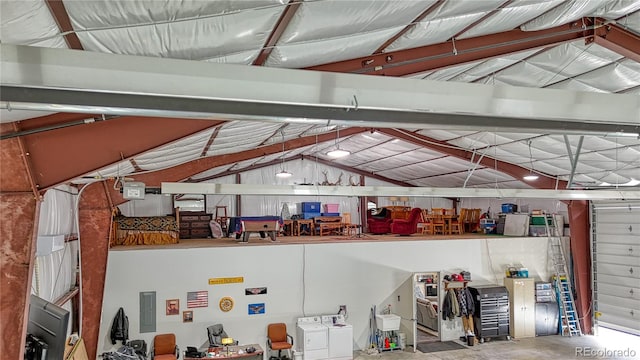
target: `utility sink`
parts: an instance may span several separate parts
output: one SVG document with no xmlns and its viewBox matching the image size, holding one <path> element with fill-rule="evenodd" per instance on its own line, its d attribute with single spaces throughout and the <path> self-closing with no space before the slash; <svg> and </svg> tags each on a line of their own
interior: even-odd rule
<svg viewBox="0 0 640 360">
<path fill-rule="evenodd" d="M 400 316 L 393 314 L 380 314 L 376 316 L 376 326 L 378 330 L 385 331 L 395 331 L 399 330 L 400 326 L 400 320 L 401 320 Z"/>
</svg>

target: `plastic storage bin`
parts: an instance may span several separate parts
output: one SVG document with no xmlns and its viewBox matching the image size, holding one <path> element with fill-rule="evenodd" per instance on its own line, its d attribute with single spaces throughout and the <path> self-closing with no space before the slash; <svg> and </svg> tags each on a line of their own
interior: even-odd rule
<svg viewBox="0 0 640 360">
<path fill-rule="evenodd" d="M 529 228 L 529 235 L 535 237 L 542 237 L 547 236 L 547 233 L 546 228 L 543 224 L 542 226 L 538 225 L 530 225 Z"/>
<path fill-rule="evenodd" d="M 517 212 L 517 206 L 516 204 L 506 203 L 504 204 L 502 204 L 502 212 L 505 213 L 512 213 Z"/>
<path fill-rule="evenodd" d="M 302 202 L 301 204 L 303 213 L 319 213 L 321 212 L 320 207 L 320 202 Z"/>
<path fill-rule="evenodd" d="M 553 219 L 545 216 L 544 215 L 542 216 L 532 216 L 531 219 L 531 224 L 534 225 L 540 225 L 544 226 L 545 224 L 545 219 L 546 219 L 548 224 L 551 225 L 553 224 Z"/>
<path fill-rule="evenodd" d="M 321 216 L 321 213 L 319 212 L 303 212 L 302 214 L 302 218 L 305 219 L 313 219 L 313 218 Z"/>
<path fill-rule="evenodd" d="M 327 213 L 337 213 L 339 212 L 338 207 L 339 209 L 339 204 L 324 204 L 324 211 Z"/>
</svg>

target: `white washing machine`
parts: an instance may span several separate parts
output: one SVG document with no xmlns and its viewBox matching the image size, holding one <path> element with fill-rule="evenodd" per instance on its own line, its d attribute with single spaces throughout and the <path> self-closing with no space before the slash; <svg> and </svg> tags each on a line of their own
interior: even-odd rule
<svg viewBox="0 0 640 360">
<path fill-rule="evenodd" d="M 303 360 L 315 360 L 328 359 L 329 354 L 328 341 L 328 330 L 327 326 L 323 325 L 320 316 L 316 316 L 312 317 L 308 317 L 298 318 L 297 323 L 296 335 L 297 335 L 296 345 L 296 350 L 302 352 Z"/>
<path fill-rule="evenodd" d="M 341 314 L 337 315 L 322 315 L 322 323 L 328 327 L 329 349 L 329 359 L 345 360 L 349 360 L 353 359 L 353 329 L 352 325 L 346 323 L 344 315 Z"/>
</svg>

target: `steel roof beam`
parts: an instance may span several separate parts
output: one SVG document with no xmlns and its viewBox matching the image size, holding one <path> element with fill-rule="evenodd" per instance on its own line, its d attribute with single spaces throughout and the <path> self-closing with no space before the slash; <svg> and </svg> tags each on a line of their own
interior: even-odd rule
<svg viewBox="0 0 640 360">
<path fill-rule="evenodd" d="M 375 50 L 373 54 L 384 53 L 386 48 L 407 32 L 412 29 L 415 25 L 424 19 L 427 15 L 431 13 L 436 9 L 441 6 L 441 4 L 446 0 L 438 0 L 420 14 L 410 23 L 392 37 L 383 43 L 379 48 Z"/>
<path fill-rule="evenodd" d="M 302 0 L 290 0 L 275 25 L 262 49 L 252 64 L 260 66 L 263 65 L 274 48 L 295 14 L 302 3 Z"/>
<path fill-rule="evenodd" d="M 614 23 L 609 22 L 603 19 L 597 19 L 596 23 L 598 26 L 595 31 L 595 36 L 593 39 L 595 43 L 632 60 L 640 63 L 640 35 L 626 29 Z"/>
<path fill-rule="evenodd" d="M 182 181 L 190 178 L 195 175 L 216 167 L 230 165 L 239 162 L 270 155 L 277 154 L 283 152 L 282 143 L 274 143 L 274 144 L 263 146 L 248 150 L 231 154 L 226 154 L 196 159 L 182 164 L 161 170 L 142 174 L 128 174 L 127 176 L 143 182 L 150 187 L 158 187 L 162 181 Z M 335 140 L 337 132 L 333 131 L 318 135 L 312 135 L 289 140 L 285 142 L 285 150 L 291 150 L 327 141 Z M 368 131 L 368 128 L 353 127 L 339 131 L 341 136 L 349 136 Z"/>
<path fill-rule="evenodd" d="M 84 50 L 80 40 L 72 26 L 69 16 L 62 0 L 44 0 L 52 16 L 56 22 L 61 33 L 70 49 L 80 50 Z"/>
<path fill-rule="evenodd" d="M 468 31 L 472 28 L 481 23 L 509 5 L 516 0 L 507 0 L 507 1 L 503 3 L 499 6 L 493 10 L 487 13 L 486 14 L 470 24 L 453 36 L 452 38 L 455 39 L 459 37 L 463 34 Z"/>
<path fill-rule="evenodd" d="M 411 187 L 416 186 L 409 183 L 404 182 L 392 179 L 372 173 L 339 164 L 319 158 L 313 158 L 300 154 L 285 158 L 284 161 L 287 162 L 298 160 L 306 160 L 319 163 L 325 165 L 335 168 L 382 181 L 399 186 Z M 280 164 L 282 163 L 282 159 L 278 159 L 267 162 L 253 165 L 244 168 L 227 171 L 222 173 L 200 178 L 189 178 L 183 182 L 195 183 L 208 181 L 231 175 L 243 173 L 249 171 Z"/>
<path fill-rule="evenodd" d="M 496 131 L 593 134 L 610 136 L 614 133 L 628 133 L 637 136 L 640 131 L 637 96 L 516 87 L 498 87 L 489 85 L 342 74 L 262 67 L 243 67 L 242 71 L 235 65 L 64 50 L 0 44 L 0 106 L 21 109 L 105 113 L 115 115 L 138 115 L 206 119 L 268 121 L 282 123 L 295 123 L 419 129 L 455 129 Z"/>
<path fill-rule="evenodd" d="M 455 51 L 452 41 L 410 49 L 389 52 L 348 60 L 305 68 L 310 70 L 390 76 L 398 77 L 492 58 L 518 52 L 541 48 L 577 40 L 593 35 L 593 26 L 582 29 L 583 20 L 578 20 L 571 23 L 544 30 L 527 32 L 517 29 L 499 33 L 458 40 L 455 41 Z M 585 19 L 588 24 L 591 20 Z"/>
<path fill-rule="evenodd" d="M 423 147 L 467 161 L 471 162 L 474 156 L 472 151 L 453 148 L 450 144 L 418 134 L 410 133 L 397 129 L 378 129 L 376 130 L 389 136 L 398 138 L 411 143 L 423 146 Z M 478 164 L 502 172 L 511 176 L 517 180 L 519 180 L 530 173 L 529 169 L 485 156 L 479 160 Z M 540 179 L 526 183 L 538 189 L 553 189 L 566 188 L 566 181 L 563 181 L 541 174 Z"/>
<path fill-rule="evenodd" d="M 23 143 L 29 154 L 29 158 L 34 170 L 34 179 L 37 189 L 41 191 L 118 162 L 132 158 L 136 155 L 196 133 L 219 124 L 220 122 L 202 120 L 182 121 L 178 119 L 122 116 L 107 121 L 93 122 L 82 125 L 55 129 L 18 137 Z M 43 126 L 64 125 L 63 114 L 55 114 L 32 120 L 10 123 L 21 127 L 17 131 L 25 129 L 37 129 Z M 71 119 L 76 120 L 85 114 L 66 114 Z M 12 140 L 8 139 L 1 142 Z"/>
</svg>

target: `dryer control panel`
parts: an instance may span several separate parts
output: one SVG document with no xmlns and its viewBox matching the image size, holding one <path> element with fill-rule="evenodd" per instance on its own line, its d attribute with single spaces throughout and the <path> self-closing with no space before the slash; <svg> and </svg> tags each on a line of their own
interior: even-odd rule
<svg viewBox="0 0 640 360">
<path fill-rule="evenodd" d="M 346 325 L 346 321 L 344 315 L 340 314 L 335 314 L 337 315 L 323 315 L 322 318 L 322 324 L 324 324 L 330 326 L 342 326 Z"/>
<path fill-rule="evenodd" d="M 314 316 L 310 317 L 305 317 L 299 318 L 297 319 L 297 323 L 298 325 L 307 324 L 322 324 L 322 320 L 320 316 Z"/>
</svg>

